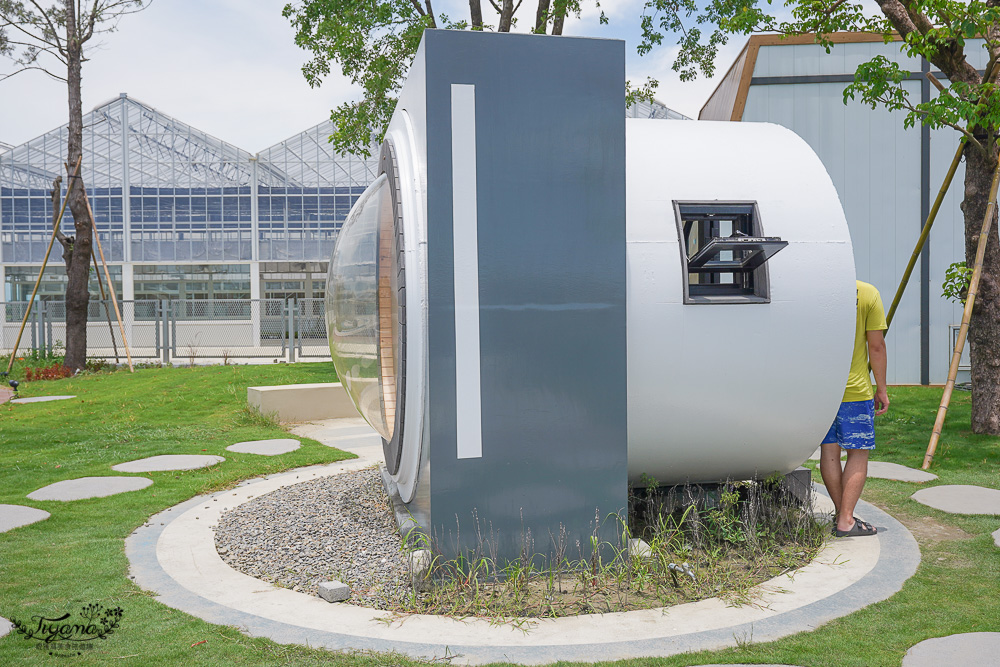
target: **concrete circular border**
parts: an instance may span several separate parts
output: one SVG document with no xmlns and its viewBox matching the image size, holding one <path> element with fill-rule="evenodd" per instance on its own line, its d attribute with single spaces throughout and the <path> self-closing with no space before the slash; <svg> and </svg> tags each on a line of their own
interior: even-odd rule
<svg viewBox="0 0 1000 667">
<path fill-rule="evenodd" d="M 213 529 L 222 513 L 250 499 L 297 482 L 370 466 L 371 461 L 357 460 L 300 469 L 244 483 L 233 489 L 193 499 L 157 514 L 125 540 L 126 553 L 136 585 L 156 593 L 160 602 L 213 623 L 236 626 L 253 636 L 266 636 L 280 643 L 296 643 L 339 650 L 397 651 L 413 657 L 436 658 L 459 655 L 457 662 L 475 664 L 499 661 L 533 664 L 562 660 L 590 662 L 644 656 L 666 656 L 692 651 L 730 647 L 752 635 L 755 642 L 769 641 L 814 628 L 895 594 L 916 570 L 920 561 L 919 547 L 910 533 L 895 519 L 870 504 L 859 502 L 858 513 L 880 528 L 878 537 L 832 540 L 811 565 L 761 585 L 758 603 L 731 608 L 717 598 L 670 608 L 539 620 L 526 632 L 510 626 L 497 626 L 481 619 L 453 619 L 419 614 L 398 618 L 386 612 L 345 604 L 332 605 L 315 596 L 277 587 L 229 568 L 215 551 Z"/>
</svg>

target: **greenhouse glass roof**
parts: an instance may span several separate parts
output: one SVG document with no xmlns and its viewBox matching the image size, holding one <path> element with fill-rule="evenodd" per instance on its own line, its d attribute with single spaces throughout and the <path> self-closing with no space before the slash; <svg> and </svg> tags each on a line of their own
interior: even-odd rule
<svg viewBox="0 0 1000 667">
<path fill-rule="evenodd" d="M 88 186 L 94 188 L 122 186 L 127 166 L 129 184 L 147 187 L 219 187 L 249 185 L 251 174 L 249 153 L 166 115 L 124 95 L 98 106 L 84 116 L 84 158 L 82 170 Z M 37 189 L 51 188 L 52 180 L 64 171 L 68 126 L 64 125 L 5 153 L 0 161 L 0 185 L 7 187 Z"/>
</svg>

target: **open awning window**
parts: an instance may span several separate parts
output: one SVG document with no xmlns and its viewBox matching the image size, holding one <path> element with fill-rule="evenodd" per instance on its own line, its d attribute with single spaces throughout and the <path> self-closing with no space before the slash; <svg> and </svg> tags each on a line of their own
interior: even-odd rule
<svg viewBox="0 0 1000 667">
<path fill-rule="evenodd" d="M 680 245 L 684 288 L 684 302 L 692 304 L 745 303 L 766 303 L 770 301 L 767 261 L 789 244 L 777 236 L 765 236 L 759 210 L 755 202 L 712 201 L 708 202 L 678 202 L 674 201 Z"/>
</svg>

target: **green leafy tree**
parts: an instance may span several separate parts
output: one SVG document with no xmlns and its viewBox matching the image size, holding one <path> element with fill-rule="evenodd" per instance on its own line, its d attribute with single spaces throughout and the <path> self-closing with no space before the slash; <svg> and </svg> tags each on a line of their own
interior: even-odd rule
<svg viewBox="0 0 1000 667">
<path fill-rule="evenodd" d="M 812 34 L 828 51 L 833 48 L 828 36 L 835 31 L 851 31 L 881 34 L 887 43 L 900 38 L 901 50 L 911 57 L 923 57 L 948 77 L 948 85 L 937 97 L 926 103 L 912 100 L 902 83 L 909 73 L 881 55 L 858 67 L 853 81 L 844 90 L 845 103 L 853 98 L 873 108 L 905 111 L 904 124 L 909 128 L 920 122 L 932 128 L 952 127 L 965 139 L 965 175 L 963 203 L 967 264 L 973 265 L 981 226 L 987 209 L 989 189 L 998 160 L 997 134 L 1000 127 L 1000 0 L 876 0 L 881 14 L 866 14 L 862 5 L 842 0 L 787 0 L 783 19 L 776 16 L 769 0 L 766 7 L 758 0 L 710 0 L 704 5 L 691 0 L 646 0 L 641 20 L 643 35 L 640 52 L 648 51 L 674 37 L 680 49 L 672 68 L 686 81 L 700 74 L 712 76 L 717 50 L 732 35 L 766 32 L 788 35 Z M 970 329 L 973 397 L 972 428 L 977 433 L 1000 434 L 1000 241 L 993 223 Z M 986 49 L 987 67 L 979 72 L 969 58 L 972 49 Z M 982 46 L 969 40 L 983 38 Z"/>
<path fill-rule="evenodd" d="M 13 71 L 0 75 L 0 81 L 26 71 L 37 70 L 66 83 L 69 114 L 67 152 L 67 164 L 74 166 L 82 154 L 83 143 L 82 98 L 81 89 L 82 65 L 85 60 L 85 45 L 100 34 L 115 31 L 122 16 L 142 10 L 149 0 L 57 0 L 56 4 L 46 8 L 36 0 L 0 0 L 0 54 L 13 62 Z M 85 367 L 87 346 L 86 335 L 89 296 L 88 285 L 93 236 L 93 220 L 83 195 L 83 188 L 73 186 L 69 191 L 67 204 L 74 217 L 75 235 L 68 237 L 60 232 L 56 235 L 62 246 L 68 279 L 66 294 L 66 351 L 64 365 L 74 370 Z M 76 185 L 84 183 L 86 177 L 81 166 L 81 179 Z"/>
<path fill-rule="evenodd" d="M 342 104 L 331 114 L 336 130 L 331 140 L 338 151 L 367 155 L 373 142 L 380 139 L 395 107 L 396 99 L 425 28 L 510 32 L 523 17 L 522 0 L 488 0 L 488 17 L 484 19 L 482 0 L 469 0 L 469 18 L 456 20 L 434 11 L 430 0 L 304 0 L 284 6 L 283 14 L 296 30 L 295 43 L 311 54 L 311 60 L 302 68 L 309 85 L 319 86 L 334 64 L 353 82 L 360 85 L 364 92 L 362 101 Z M 534 16 L 527 16 L 534 33 L 560 35 L 568 17 L 579 17 L 582 0 L 536 0 Z M 651 99 L 648 85 L 630 93 L 637 99 Z M 607 23 L 602 12 L 601 23 Z"/>
</svg>

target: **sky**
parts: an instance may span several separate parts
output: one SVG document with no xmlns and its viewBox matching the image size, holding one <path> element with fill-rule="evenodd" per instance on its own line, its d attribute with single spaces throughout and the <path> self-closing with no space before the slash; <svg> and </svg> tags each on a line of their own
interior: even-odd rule
<svg viewBox="0 0 1000 667">
<path fill-rule="evenodd" d="M 332 108 L 360 97 L 360 90 L 336 70 L 316 89 L 310 88 L 300 72 L 309 55 L 294 44 L 294 30 L 280 12 L 287 0 L 155 0 L 142 12 L 121 18 L 117 31 L 100 36 L 98 45 L 91 41 L 83 69 L 83 113 L 122 93 L 253 154 L 327 119 Z M 661 82 L 657 98 L 669 107 L 694 118 L 716 85 L 717 80 L 680 81 L 669 68 L 676 48 L 667 43 L 642 58 L 636 55 L 642 0 L 604 0 L 601 5 L 611 24 L 601 26 L 592 0 L 586 1 L 580 19 L 568 19 L 563 34 L 622 39 L 626 42 L 626 76 L 639 83 L 652 76 Z M 16 146 L 64 124 L 68 115 L 65 83 L 31 70 L 0 82 L 0 142 Z M 734 37 L 719 53 L 717 77 L 725 73 L 747 39 Z M 455 19 L 467 17 L 468 3 L 464 0 L 437 0 L 434 9 Z M 518 13 L 526 29 L 534 16 L 534 3 L 525 3 Z M 0 73 L 9 73 L 14 67 L 10 60 L 0 60 Z M 489 24 L 488 3 L 484 1 L 484 18 Z"/>
</svg>

